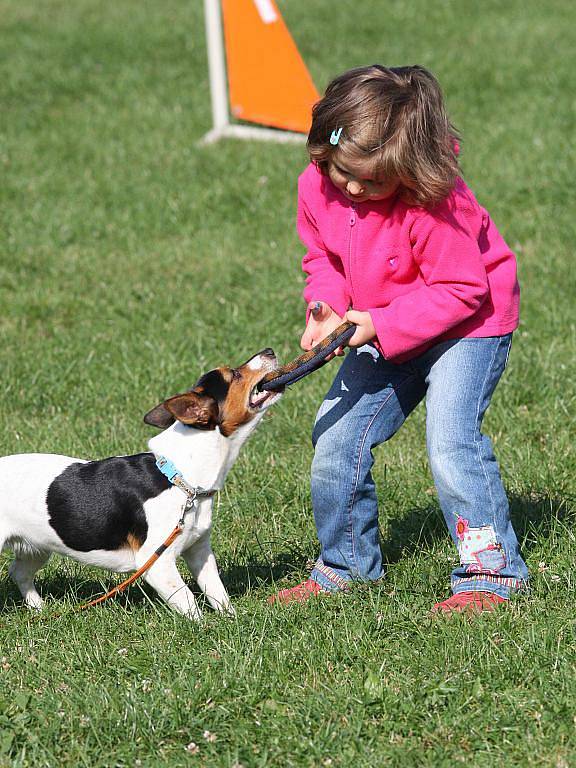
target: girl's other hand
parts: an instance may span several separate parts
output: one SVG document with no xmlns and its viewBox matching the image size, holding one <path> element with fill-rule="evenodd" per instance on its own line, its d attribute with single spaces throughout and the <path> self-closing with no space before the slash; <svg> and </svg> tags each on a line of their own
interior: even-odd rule
<svg viewBox="0 0 576 768">
<path fill-rule="evenodd" d="M 307 351 L 325 338 L 343 322 L 343 318 L 336 313 L 328 304 L 318 301 L 313 301 L 309 303 L 308 308 L 310 313 L 306 329 L 301 339 L 301 348 Z M 345 353 L 342 347 L 338 347 L 334 352 L 327 356 L 327 360 L 332 359 L 335 355 L 341 356 Z"/>
<path fill-rule="evenodd" d="M 375 339 L 377 334 L 369 312 L 365 312 L 350 310 L 345 314 L 345 319 L 357 325 L 357 329 L 347 344 L 351 347 L 359 347 Z"/>
</svg>

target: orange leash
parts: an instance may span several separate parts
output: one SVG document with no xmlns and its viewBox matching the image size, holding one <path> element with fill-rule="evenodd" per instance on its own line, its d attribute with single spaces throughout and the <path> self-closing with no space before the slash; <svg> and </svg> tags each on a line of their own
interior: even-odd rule
<svg viewBox="0 0 576 768">
<path fill-rule="evenodd" d="M 215 490 L 208 490 L 198 487 L 192 487 L 187 484 L 172 462 L 164 457 L 158 457 L 156 464 L 158 468 L 172 483 L 186 494 L 187 498 L 182 510 L 181 516 L 176 526 L 166 539 L 143 565 L 127 579 L 104 595 L 77 607 L 74 611 L 81 611 L 101 603 L 122 592 L 148 570 L 182 532 L 187 512 L 194 508 L 196 500 L 199 496 L 210 497 L 214 495 Z"/>
<path fill-rule="evenodd" d="M 166 475 L 172 484 L 182 490 L 186 494 L 187 498 L 183 506 L 180 518 L 176 526 L 162 544 L 158 547 L 144 564 L 127 579 L 102 596 L 94 599 L 73 609 L 72 612 L 78 612 L 101 603 L 122 592 L 153 566 L 158 559 L 183 531 L 186 514 L 195 507 L 197 497 L 212 497 L 217 492 L 213 490 L 208 490 L 198 487 L 192 487 L 187 484 L 172 463 L 160 456 L 157 460 L 157 465 L 161 472 Z M 51 618 L 59 618 L 64 614 L 54 613 Z M 44 616 L 33 617 L 32 621 L 44 619 Z"/>
<path fill-rule="evenodd" d="M 182 532 L 183 524 L 182 518 L 160 547 L 158 547 L 147 561 L 135 572 L 126 580 L 102 596 L 79 606 L 72 608 L 71 613 L 79 612 L 92 606 L 99 604 L 116 595 L 122 592 L 129 586 L 135 582 L 139 577 L 152 567 L 152 566 L 164 552 Z M 31 622 L 43 621 L 48 617 L 39 615 L 31 618 Z M 64 614 L 60 612 L 53 612 L 49 618 L 61 618 Z"/>
<path fill-rule="evenodd" d="M 112 597 L 122 592 L 148 570 L 152 567 L 152 566 L 164 552 L 182 532 L 182 527 L 180 521 L 160 547 L 158 547 L 147 561 L 135 572 L 126 580 L 102 596 L 77 607 L 75 610 L 80 611 L 103 602 Z"/>
</svg>

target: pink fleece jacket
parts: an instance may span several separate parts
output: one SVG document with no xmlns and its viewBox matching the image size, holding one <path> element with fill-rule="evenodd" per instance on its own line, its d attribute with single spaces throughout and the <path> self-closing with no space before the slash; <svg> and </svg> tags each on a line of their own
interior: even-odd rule
<svg viewBox="0 0 576 768">
<path fill-rule="evenodd" d="M 350 308 L 370 312 L 377 334 L 377 345 L 384 357 L 398 363 L 417 356 L 435 343 L 454 338 L 500 336 L 512 331 L 518 326 L 519 296 L 515 257 L 486 212 L 460 178 L 453 191 L 442 203 L 429 210 L 407 205 L 396 197 L 384 201 L 352 203 L 314 165 L 310 164 L 299 178 L 297 231 L 307 250 L 303 260 L 303 268 L 307 275 L 304 297 L 306 301 L 324 301 L 341 316 Z"/>
</svg>

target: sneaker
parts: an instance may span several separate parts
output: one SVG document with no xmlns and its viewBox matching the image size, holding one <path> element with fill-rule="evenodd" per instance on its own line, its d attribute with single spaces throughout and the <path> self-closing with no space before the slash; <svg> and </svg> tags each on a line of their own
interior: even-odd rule
<svg viewBox="0 0 576 768">
<path fill-rule="evenodd" d="M 498 604 L 507 602 L 507 600 L 492 592 L 476 591 L 464 591 L 455 594 L 443 601 L 435 604 L 432 610 L 433 613 L 443 613 L 447 614 L 456 613 L 473 613 L 492 612 Z"/>
<path fill-rule="evenodd" d="M 300 603 L 304 603 L 312 597 L 320 593 L 326 593 L 318 583 L 311 579 L 308 580 L 291 588 L 284 589 L 268 598 L 267 603 L 272 604 L 278 603 L 287 604 L 295 602 Z"/>
</svg>

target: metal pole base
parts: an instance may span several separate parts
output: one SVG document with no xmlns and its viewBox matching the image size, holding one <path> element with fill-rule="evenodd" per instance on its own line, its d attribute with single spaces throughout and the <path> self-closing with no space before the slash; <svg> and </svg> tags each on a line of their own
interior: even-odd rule
<svg viewBox="0 0 576 768">
<path fill-rule="evenodd" d="M 307 137 L 305 134 L 296 133 L 274 129 L 232 124 L 228 124 L 219 128 L 215 128 L 205 134 L 200 141 L 200 145 L 207 145 L 215 143 L 220 140 L 225 138 L 266 141 L 282 143 L 288 143 L 305 144 Z"/>
</svg>

